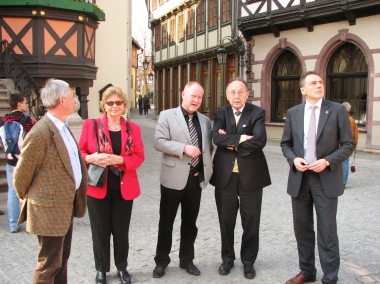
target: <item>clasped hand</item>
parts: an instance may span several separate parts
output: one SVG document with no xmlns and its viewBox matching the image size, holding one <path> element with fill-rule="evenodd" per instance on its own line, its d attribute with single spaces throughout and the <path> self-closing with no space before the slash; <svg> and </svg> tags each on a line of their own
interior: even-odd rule
<svg viewBox="0 0 380 284">
<path fill-rule="evenodd" d="M 86 157 L 86 161 L 89 163 L 91 163 L 99 166 L 104 168 L 110 165 L 116 164 L 120 164 L 118 160 L 119 156 L 113 154 L 101 153 L 94 153 L 90 155 L 87 155 Z"/>
<path fill-rule="evenodd" d="M 295 158 L 293 163 L 297 170 L 301 172 L 305 172 L 307 170 L 311 170 L 317 173 L 322 172 L 326 167 L 326 160 L 324 159 L 320 159 L 309 165 L 307 161 L 305 159 L 298 157 L 296 158 Z"/>
</svg>

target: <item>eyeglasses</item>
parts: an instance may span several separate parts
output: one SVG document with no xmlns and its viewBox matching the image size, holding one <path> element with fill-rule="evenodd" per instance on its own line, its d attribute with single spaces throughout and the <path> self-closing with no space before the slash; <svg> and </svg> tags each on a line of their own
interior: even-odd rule
<svg viewBox="0 0 380 284">
<path fill-rule="evenodd" d="M 124 102 L 122 101 L 106 101 L 108 102 L 104 102 L 109 106 L 113 106 L 115 104 L 118 106 L 122 105 Z"/>
<path fill-rule="evenodd" d="M 245 95 L 246 91 L 242 91 L 234 92 L 236 91 L 232 91 L 227 93 L 232 97 L 235 97 L 237 95 L 239 97 L 243 96 L 244 93 Z"/>
</svg>

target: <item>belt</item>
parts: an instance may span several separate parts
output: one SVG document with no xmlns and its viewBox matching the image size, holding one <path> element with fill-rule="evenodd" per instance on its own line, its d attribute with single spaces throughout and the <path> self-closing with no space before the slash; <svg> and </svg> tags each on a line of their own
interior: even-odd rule
<svg viewBox="0 0 380 284">
<path fill-rule="evenodd" d="M 190 167 L 189 175 L 195 174 L 199 172 L 199 168 L 196 168 Z"/>
</svg>

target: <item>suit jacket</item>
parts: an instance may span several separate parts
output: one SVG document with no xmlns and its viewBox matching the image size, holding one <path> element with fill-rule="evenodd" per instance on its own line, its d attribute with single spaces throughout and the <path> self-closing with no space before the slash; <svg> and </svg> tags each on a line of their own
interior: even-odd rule
<svg viewBox="0 0 380 284">
<path fill-rule="evenodd" d="M 213 131 L 213 143 L 218 146 L 213 160 L 214 172 L 210 183 L 217 188 L 224 188 L 227 184 L 230 178 L 233 168 L 235 159 L 237 159 L 240 180 L 245 189 L 259 190 L 271 184 L 269 172 L 265 156 L 262 150 L 266 144 L 267 139 L 265 125 L 265 110 L 255 105 L 246 103 L 237 126 L 236 125 L 234 114 L 230 105 L 225 106 L 215 112 L 215 121 Z M 254 136 L 253 138 L 239 144 L 240 137 L 245 134 Z M 219 134 L 218 129 L 224 129 L 228 134 Z M 233 147 L 237 150 L 230 150 L 226 147 Z"/>
<path fill-rule="evenodd" d="M 136 170 L 141 165 L 145 158 L 144 153 L 144 146 L 141 137 L 140 127 L 132 122 L 128 122 L 131 128 L 131 133 L 133 141 L 133 146 L 132 155 L 126 155 L 124 151 L 124 146 L 128 137 L 126 123 L 123 117 L 121 117 L 121 139 L 122 151 L 120 154 L 124 160 L 124 164 L 118 166 L 125 173 L 120 183 L 121 195 L 126 200 L 132 200 L 136 198 L 140 195 L 140 187 Z M 79 142 L 79 146 L 84 157 L 89 154 L 97 153 L 97 142 L 94 130 L 94 125 L 92 119 L 86 119 L 83 127 Z M 103 188 L 88 185 L 87 194 L 92 197 L 100 199 L 105 198 L 107 191 L 107 182 L 108 170 L 105 182 Z M 110 139 L 106 113 L 102 118 L 97 118 L 97 126 L 99 130 L 100 120 L 105 128 L 103 130 L 112 147 L 111 139 Z"/>
<path fill-rule="evenodd" d="M 22 151 L 17 165 L 14 171 L 13 178 L 14 187 L 18 195 L 23 201 L 18 225 L 27 220 L 27 232 L 34 234 L 46 236 L 62 236 L 66 234 L 70 226 L 73 214 L 76 217 L 84 217 L 86 210 L 87 171 L 85 163 L 81 156 L 79 155 L 82 173 L 82 180 L 79 188 L 76 190 L 75 180 L 68 152 L 59 131 L 52 121 L 45 115 L 31 130 L 24 141 Z"/>
<path fill-rule="evenodd" d="M 184 149 L 185 145 L 192 145 L 187 123 L 180 107 L 167 110 L 161 112 L 157 124 L 155 132 L 155 150 L 162 152 L 160 176 L 160 181 L 162 185 L 168 188 L 179 190 L 185 189 L 189 174 L 191 157 L 184 154 Z M 211 158 L 213 147 L 211 137 L 211 120 L 197 111 L 197 114 L 202 133 L 202 149 L 203 168 L 204 180 L 200 182 L 201 188 L 205 188 L 209 181 L 213 171 Z"/>
<path fill-rule="evenodd" d="M 330 166 L 325 168 L 319 175 L 325 193 L 329 198 L 333 198 L 342 195 L 344 190 L 343 178 L 342 162 L 348 158 L 352 153 L 355 147 L 351 131 L 349 120 L 344 106 L 324 99 L 322 102 L 317 132 L 316 139 L 316 150 L 317 160 L 324 158 L 329 161 Z M 287 193 L 293 197 L 297 197 L 298 195 L 302 179 L 302 172 L 297 171 L 293 163 L 296 157 L 304 157 L 304 150 L 303 146 L 304 138 L 304 118 L 305 102 L 288 110 L 287 112 L 281 144 L 282 150 L 290 166 Z"/>
</svg>

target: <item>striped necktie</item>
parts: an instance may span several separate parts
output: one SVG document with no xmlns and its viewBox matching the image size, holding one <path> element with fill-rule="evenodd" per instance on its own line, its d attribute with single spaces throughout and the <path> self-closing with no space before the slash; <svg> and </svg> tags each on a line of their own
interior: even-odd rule
<svg viewBox="0 0 380 284">
<path fill-rule="evenodd" d="M 194 114 L 189 114 L 188 127 L 192 145 L 196 147 L 199 147 L 197 133 L 194 125 L 192 120 L 194 116 Z M 199 156 L 198 156 L 194 158 L 193 158 L 190 163 L 192 167 L 196 167 L 199 162 Z"/>
</svg>

